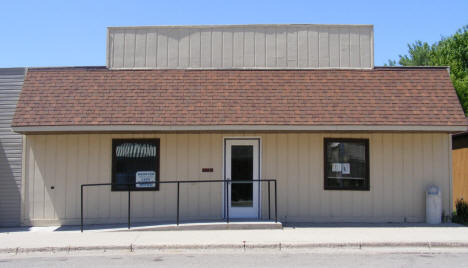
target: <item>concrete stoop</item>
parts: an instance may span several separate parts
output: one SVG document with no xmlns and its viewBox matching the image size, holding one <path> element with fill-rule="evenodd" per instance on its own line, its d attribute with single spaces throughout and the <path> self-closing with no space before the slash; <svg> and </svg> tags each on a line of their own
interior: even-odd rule
<svg viewBox="0 0 468 268">
<path fill-rule="evenodd" d="M 182 231 L 205 230 L 258 230 L 262 229 L 266 230 L 277 229 L 282 229 L 283 227 L 282 222 L 266 221 L 262 221 L 254 222 L 248 221 L 244 222 L 240 221 L 228 222 L 230 223 L 222 222 L 207 222 L 187 223 L 183 223 L 178 225 L 174 224 L 162 224 L 154 225 L 136 226 L 129 229 L 123 229 L 113 230 L 111 231 L 120 232 L 125 231 L 129 232 L 136 231 Z"/>
</svg>

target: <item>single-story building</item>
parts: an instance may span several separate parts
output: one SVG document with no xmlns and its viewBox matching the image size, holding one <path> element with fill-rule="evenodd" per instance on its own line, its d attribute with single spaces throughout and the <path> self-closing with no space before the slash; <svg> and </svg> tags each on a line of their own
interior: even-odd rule
<svg viewBox="0 0 468 268">
<path fill-rule="evenodd" d="M 213 220 L 225 218 L 228 210 L 230 218 L 267 219 L 271 210 L 268 183 L 256 180 L 277 180 L 278 218 L 284 222 L 422 222 L 425 217 L 425 188 L 432 184 L 441 188 L 444 215 L 450 215 L 452 210 L 452 186 L 451 133 L 466 131 L 467 123 L 446 67 L 375 67 L 373 61 L 373 27 L 368 25 L 237 25 L 233 26 L 118 27 L 108 28 L 107 65 L 102 67 L 29 68 L 25 80 L 12 125 L 13 130 L 24 135 L 22 224 L 30 225 L 78 224 L 80 219 L 80 189 L 83 184 L 114 184 L 85 188 L 84 197 L 86 223 L 114 223 L 127 221 L 128 191 L 131 187 L 132 222 L 175 221 L 177 185 L 163 182 L 181 180 L 212 180 L 212 183 L 185 183 L 180 185 L 180 216 L 182 220 Z M 224 189 L 224 181 L 234 182 Z"/>
<path fill-rule="evenodd" d="M 463 132 L 452 135 L 452 142 L 453 177 L 453 199 L 454 207 L 458 200 L 463 200 L 468 201 L 468 132 Z"/>
</svg>

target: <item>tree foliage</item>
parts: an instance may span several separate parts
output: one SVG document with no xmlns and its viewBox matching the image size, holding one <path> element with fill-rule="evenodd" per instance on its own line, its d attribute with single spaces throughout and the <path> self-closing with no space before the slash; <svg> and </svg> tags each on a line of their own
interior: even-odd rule
<svg viewBox="0 0 468 268">
<path fill-rule="evenodd" d="M 448 37 L 444 37 L 439 41 L 431 45 L 426 42 L 417 41 L 412 44 L 408 44 L 408 55 L 399 55 L 398 63 L 402 66 L 450 66 L 450 76 L 455 88 L 460 101 L 465 112 L 465 114 L 468 114 L 468 25 L 458 30 L 456 33 Z M 396 66 L 396 61 L 389 60 L 387 66 Z"/>
</svg>

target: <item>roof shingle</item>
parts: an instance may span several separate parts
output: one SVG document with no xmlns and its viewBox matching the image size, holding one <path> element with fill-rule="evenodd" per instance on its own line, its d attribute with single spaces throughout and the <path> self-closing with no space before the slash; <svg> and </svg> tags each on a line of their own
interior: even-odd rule
<svg viewBox="0 0 468 268">
<path fill-rule="evenodd" d="M 466 120 L 446 69 L 436 68 L 376 68 L 372 70 L 109 70 L 105 68 L 38 68 L 28 70 L 12 125 L 16 127 L 29 126 L 131 125 L 191 126 L 196 125 L 423 125 L 445 126 L 466 125 Z"/>
</svg>

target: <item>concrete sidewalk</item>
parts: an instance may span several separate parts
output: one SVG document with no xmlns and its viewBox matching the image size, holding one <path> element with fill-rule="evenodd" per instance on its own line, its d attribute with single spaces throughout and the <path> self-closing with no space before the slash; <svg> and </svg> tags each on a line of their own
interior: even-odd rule
<svg viewBox="0 0 468 268">
<path fill-rule="evenodd" d="M 76 229 L 59 228 L 60 232 L 53 227 L 13 229 L 0 229 L 0 253 L 47 252 L 89 250 L 105 251 L 112 250 L 127 250 L 131 251 L 147 249 L 155 249 L 159 250 L 170 249 L 253 249 L 261 248 L 280 249 L 294 248 L 355 247 L 445 247 L 468 248 L 468 227 L 454 224 L 430 225 L 420 224 L 312 224 L 285 227 L 281 229 L 263 230 L 202 230 L 180 231 L 118 231 L 111 229 L 87 230 L 83 233 Z"/>
</svg>

